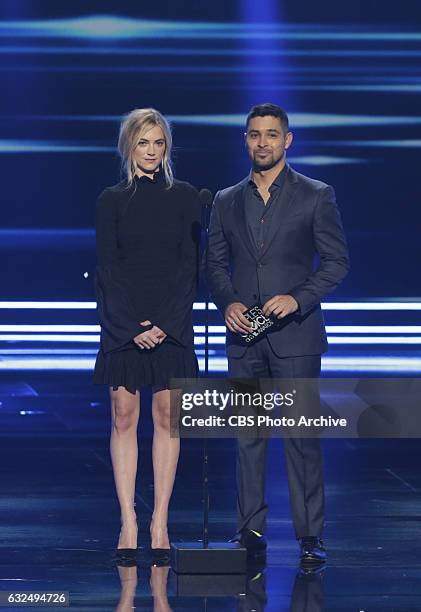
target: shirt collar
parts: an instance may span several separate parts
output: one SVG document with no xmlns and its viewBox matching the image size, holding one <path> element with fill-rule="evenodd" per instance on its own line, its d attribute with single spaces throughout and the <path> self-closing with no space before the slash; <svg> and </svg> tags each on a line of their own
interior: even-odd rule
<svg viewBox="0 0 421 612">
<path fill-rule="evenodd" d="M 152 178 L 146 175 L 140 175 L 140 176 L 136 174 L 134 178 L 135 178 L 136 182 L 140 183 L 149 184 L 161 183 L 164 179 L 164 173 L 161 167 L 157 172 L 154 173 Z"/>
<path fill-rule="evenodd" d="M 276 177 L 269 188 L 269 190 L 273 188 L 272 187 L 276 186 L 277 187 L 281 187 L 286 176 L 287 168 L 288 168 L 288 164 L 286 163 L 283 168 Z M 248 177 L 248 182 L 247 184 L 257 188 L 257 186 L 252 177 L 252 170 L 251 170 Z"/>
</svg>

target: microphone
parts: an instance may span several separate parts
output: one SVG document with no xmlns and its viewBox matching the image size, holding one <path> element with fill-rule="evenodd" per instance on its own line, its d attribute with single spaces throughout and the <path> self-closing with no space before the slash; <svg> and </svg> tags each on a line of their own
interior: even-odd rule
<svg viewBox="0 0 421 612">
<path fill-rule="evenodd" d="M 210 212 L 212 206 L 213 200 L 213 196 L 211 191 L 206 188 L 200 189 L 199 195 L 202 208 L 202 227 L 206 232 L 208 228 Z"/>
<path fill-rule="evenodd" d="M 199 195 L 202 205 L 203 208 L 210 208 L 212 204 L 213 198 L 212 192 L 209 189 L 205 188 L 200 190 Z"/>
</svg>

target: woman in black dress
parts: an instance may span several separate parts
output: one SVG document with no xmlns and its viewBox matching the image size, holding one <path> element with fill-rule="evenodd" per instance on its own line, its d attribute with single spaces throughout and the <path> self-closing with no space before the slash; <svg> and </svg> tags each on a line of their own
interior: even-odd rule
<svg viewBox="0 0 421 612">
<path fill-rule="evenodd" d="M 136 109 L 127 115 L 121 126 L 118 146 L 125 176 L 123 181 L 104 190 L 97 200 L 96 215 L 97 262 L 96 277 L 97 302 L 101 328 L 101 344 L 95 365 L 94 382 L 110 386 L 112 426 L 110 447 L 116 488 L 121 510 L 121 529 L 117 548 L 119 557 L 133 557 L 137 548 L 137 524 L 134 501 L 138 454 L 137 428 L 140 412 L 140 388 L 150 384 L 153 390 L 152 413 L 154 428 L 152 455 L 154 476 L 154 509 L 150 528 L 152 549 L 156 556 L 168 555 L 170 545 L 167 530 L 168 507 L 173 487 L 179 453 L 179 439 L 170 438 L 170 379 L 196 377 L 198 370 L 194 347 L 191 315 L 198 279 L 200 224 L 200 201 L 196 189 L 189 184 L 173 179 L 170 162 L 172 141 L 170 128 L 165 118 L 155 109 Z"/>
</svg>

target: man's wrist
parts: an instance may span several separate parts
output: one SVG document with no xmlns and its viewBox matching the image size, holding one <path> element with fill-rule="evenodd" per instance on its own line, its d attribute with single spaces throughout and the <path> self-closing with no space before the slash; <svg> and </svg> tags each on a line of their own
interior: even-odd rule
<svg viewBox="0 0 421 612">
<path fill-rule="evenodd" d="M 149 324 L 144 324 L 146 325 L 140 324 L 143 331 L 139 333 L 142 333 L 146 331 L 149 331 L 155 326 L 151 323 Z"/>
<path fill-rule="evenodd" d="M 226 315 L 227 311 L 229 307 L 238 302 L 231 302 L 229 303 L 228 303 L 224 309 L 224 318 Z"/>
<path fill-rule="evenodd" d="M 296 297 L 292 294 L 288 294 L 289 296 L 293 298 L 297 305 L 297 309 L 293 312 L 300 313 L 301 307 L 300 309 L 300 304 Z"/>
</svg>

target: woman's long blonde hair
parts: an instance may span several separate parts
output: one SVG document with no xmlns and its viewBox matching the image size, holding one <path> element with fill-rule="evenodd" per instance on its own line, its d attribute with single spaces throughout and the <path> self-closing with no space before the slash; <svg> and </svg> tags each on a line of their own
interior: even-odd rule
<svg viewBox="0 0 421 612">
<path fill-rule="evenodd" d="M 172 136 L 170 125 L 163 115 L 155 109 L 151 108 L 145 108 L 143 109 L 135 109 L 126 115 L 123 120 L 120 127 L 118 143 L 118 150 L 122 161 L 121 165 L 123 173 L 127 181 L 127 187 L 131 187 L 135 175 L 136 167 L 133 157 L 133 154 L 140 138 L 148 131 L 155 126 L 160 126 L 164 134 L 165 144 L 165 152 L 162 161 L 162 167 L 166 183 L 168 188 L 172 187 L 174 180 L 171 164 Z"/>
</svg>

